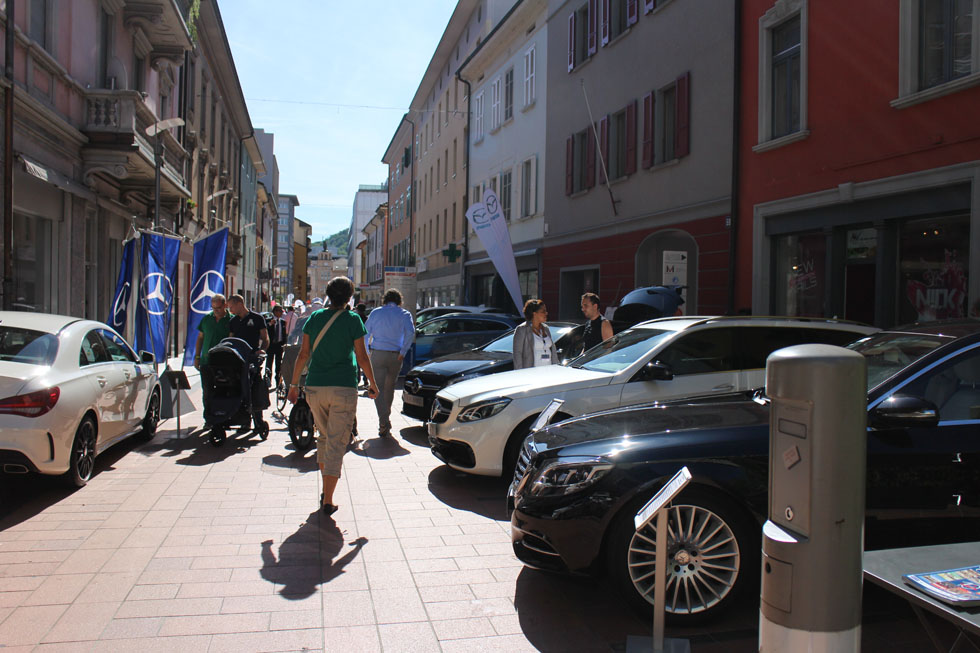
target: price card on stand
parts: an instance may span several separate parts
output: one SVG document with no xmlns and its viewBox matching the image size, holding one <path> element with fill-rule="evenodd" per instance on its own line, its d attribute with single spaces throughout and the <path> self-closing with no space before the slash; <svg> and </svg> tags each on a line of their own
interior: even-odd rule
<svg viewBox="0 0 980 653">
<path fill-rule="evenodd" d="M 671 479 L 636 515 L 634 519 L 635 529 L 639 530 L 652 520 L 660 509 L 667 505 L 691 480 L 692 476 L 686 465 L 680 469 Z"/>
</svg>

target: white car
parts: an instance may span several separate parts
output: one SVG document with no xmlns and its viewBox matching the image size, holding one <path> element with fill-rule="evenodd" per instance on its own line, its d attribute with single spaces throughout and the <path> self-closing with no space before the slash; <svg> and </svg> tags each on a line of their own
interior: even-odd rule
<svg viewBox="0 0 980 653">
<path fill-rule="evenodd" d="M 151 438 L 155 433 L 160 414 L 161 392 L 152 354 L 144 353 L 139 358 L 120 335 L 104 323 L 66 316 L 16 312 L 0 312 L 0 470 L 9 474 L 33 472 L 50 475 L 63 475 L 68 482 L 79 487 L 86 484 L 93 472 L 97 455 L 126 437 L 136 434 Z"/>
<path fill-rule="evenodd" d="M 616 407 L 697 395 L 723 394 L 754 389 L 765 384 L 765 360 L 772 351 L 795 344 L 816 343 L 843 345 L 878 330 L 858 323 L 808 318 L 716 317 L 669 317 L 644 322 L 622 332 L 562 366 L 546 366 L 499 373 L 468 380 L 448 386 L 437 393 L 428 427 L 429 443 L 434 455 L 454 469 L 480 475 L 512 475 L 521 445 L 537 415 L 555 398 L 565 401 L 554 421 Z"/>
</svg>

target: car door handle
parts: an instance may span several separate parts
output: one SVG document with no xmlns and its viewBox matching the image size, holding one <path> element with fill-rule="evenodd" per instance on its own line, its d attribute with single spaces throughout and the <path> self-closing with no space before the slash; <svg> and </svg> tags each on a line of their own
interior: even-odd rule
<svg viewBox="0 0 980 653">
<path fill-rule="evenodd" d="M 102 376 L 97 376 L 97 381 L 101 387 L 105 387 L 107 383 L 107 381 L 106 377 Z"/>
<path fill-rule="evenodd" d="M 722 384 L 716 386 L 711 389 L 714 391 L 723 391 L 735 389 L 733 384 Z"/>
</svg>

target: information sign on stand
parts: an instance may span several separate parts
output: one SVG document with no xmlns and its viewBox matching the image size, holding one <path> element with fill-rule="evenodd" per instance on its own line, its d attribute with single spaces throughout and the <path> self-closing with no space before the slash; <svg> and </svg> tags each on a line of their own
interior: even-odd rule
<svg viewBox="0 0 980 653">
<path fill-rule="evenodd" d="M 692 476 L 686 465 L 678 471 L 634 517 L 635 530 L 640 531 L 656 518 L 656 548 L 654 600 L 653 638 L 630 636 L 627 641 L 627 653 L 634 653 L 651 650 L 655 653 L 690 653 L 690 642 L 685 639 L 664 639 L 664 607 L 666 584 L 666 556 L 661 554 L 667 550 L 667 509 L 670 503 L 690 481 Z"/>
<path fill-rule="evenodd" d="M 541 412 L 530 428 L 530 432 L 532 433 L 542 428 L 547 424 L 564 402 L 565 401 L 557 398 L 552 400 L 542 413 Z"/>
</svg>

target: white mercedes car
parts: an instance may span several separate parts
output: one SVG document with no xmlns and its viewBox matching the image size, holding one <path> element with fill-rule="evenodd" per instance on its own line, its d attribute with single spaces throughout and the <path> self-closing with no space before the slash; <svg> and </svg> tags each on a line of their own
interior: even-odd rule
<svg viewBox="0 0 980 653">
<path fill-rule="evenodd" d="M 553 421 L 611 408 L 698 395 L 722 394 L 751 390 L 764 385 L 766 359 L 772 351 L 795 344 L 816 343 L 843 345 L 878 330 L 872 327 L 852 322 L 807 318 L 733 317 L 668 317 L 644 322 L 622 332 L 563 365 L 531 368 L 498 373 L 452 384 L 437 393 L 428 425 L 429 444 L 434 455 L 454 469 L 480 475 L 512 475 L 521 445 L 537 415 L 555 398 L 565 401 Z"/>
<path fill-rule="evenodd" d="M 152 354 L 145 352 L 139 357 L 118 333 L 103 323 L 66 316 L 17 312 L 0 312 L 0 470 L 7 474 L 34 473 L 64 476 L 69 483 L 81 487 L 92 477 L 96 455 L 127 437 L 138 434 L 150 439 L 155 433 L 160 414 L 161 392 Z"/>
</svg>

